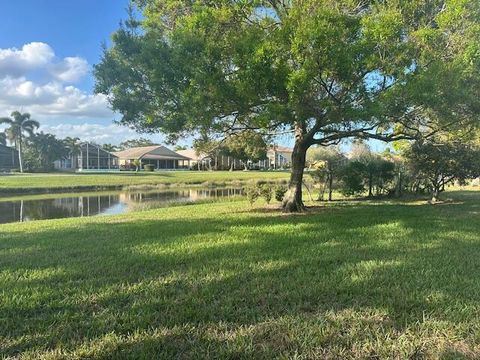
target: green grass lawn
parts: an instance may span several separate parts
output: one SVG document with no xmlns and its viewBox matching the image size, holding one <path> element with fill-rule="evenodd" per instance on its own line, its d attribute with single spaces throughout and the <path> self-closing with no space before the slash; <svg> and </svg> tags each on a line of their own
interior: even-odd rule
<svg viewBox="0 0 480 360">
<path fill-rule="evenodd" d="M 341 202 L 312 210 L 306 215 L 288 215 L 262 209 L 262 203 L 253 209 L 243 201 L 172 207 L 119 216 L 45 221 L 0 226 L 0 357 L 72 359 L 172 358 L 213 359 L 265 358 L 330 359 L 479 359 L 480 352 L 480 191 L 458 191 L 446 194 L 455 201 L 434 206 L 421 202 Z"/>
<path fill-rule="evenodd" d="M 96 174 L 88 173 L 80 174 L 59 173 L 41 174 L 21 174 L 0 176 L 0 193 L 10 193 L 22 191 L 48 189 L 67 190 L 70 188 L 90 188 L 115 187 L 138 185 L 179 184 L 191 185 L 192 184 L 201 184 L 206 182 L 215 184 L 235 181 L 262 180 L 286 180 L 289 176 L 288 172 L 237 171 L 233 172 L 225 171 L 204 172 L 194 171 L 167 171 L 163 172 L 146 173 L 144 172 L 138 173 L 132 172 L 100 173 Z"/>
</svg>

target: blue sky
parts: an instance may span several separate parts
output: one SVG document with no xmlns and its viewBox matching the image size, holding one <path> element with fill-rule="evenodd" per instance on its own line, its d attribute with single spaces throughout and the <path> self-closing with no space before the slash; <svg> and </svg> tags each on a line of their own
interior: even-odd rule
<svg viewBox="0 0 480 360">
<path fill-rule="evenodd" d="M 94 81 L 91 73 L 92 65 L 99 62 L 102 50 L 101 46 L 103 42 L 109 42 L 110 36 L 118 27 L 121 20 L 126 18 L 128 0 L 0 0 L 0 12 L 3 16 L 0 22 L 0 116 L 7 116 L 14 110 L 18 109 L 31 113 L 33 117 L 41 122 L 43 131 L 54 133 L 60 137 L 75 135 L 87 140 L 103 143 L 108 142 L 117 143 L 137 136 L 132 130 L 120 127 L 111 123 L 115 116 L 108 108 L 104 97 L 93 94 Z M 153 139 L 159 141 L 162 137 L 154 135 Z"/>
</svg>

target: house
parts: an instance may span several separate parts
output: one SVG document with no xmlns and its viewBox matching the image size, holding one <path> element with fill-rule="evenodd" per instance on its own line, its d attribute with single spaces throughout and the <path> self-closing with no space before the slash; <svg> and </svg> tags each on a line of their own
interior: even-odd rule
<svg viewBox="0 0 480 360">
<path fill-rule="evenodd" d="M 16 149 L 0 144 L 0 171 L 8 171 L 19 168 L 18 156 L 18 152 Z"/>
<path fill-rule="evenodd" d="M 224 155 L 220 152 L 215 155 L 210 155 L 203 153 L 197 154 L 194 149 L 187 149 L 185 150 L 178 150 L 177 153 L 183 156 L 189 157 L 191 159 L 190 164 L 192 168 L 200 170 L 242 170 L 246 168 L 244 167 L 261 169 L 265 168 L 266 161 L 259 161 L 258 163 L 254 163 L 250 161 L 246 163 L 240 160 L 234 158 L 230 156 Z"/>
<path fill-rule="evenodd" d="M 118 157 L 111 153 L 106 151 L 96 144 L 85 142 L 80 145 L 79 154 L 72 155 L 65 159 L 58 160 L 54 162 L 54 168 L 58 170 L 69 171 L 99 170 L 115 170 L 119 168 L 119 162 Z"/>
<path fill-rule="evenodd" d="M 138 147 L 112 153 L 119 158 L 119 165 L 121 169 L 130 169 L 135 167 L 134 162 L 135 160 L 139 160 L 142 166 L 149 164 L 154 166 L 155 169 L 160 170 L 190 169 L 191 158 L 188 157 L 175 152 L 163 146 L 155 145 L 156 146 Z"/>
<path fill-rule="evenodd" d="M 272 144 L 267 151 L 267 156 L 269 164 L 269 168 L 278 169 L 284 168 L 290 165 L 292 158 L 293 149 L 286 147 Z"/>
</svg>

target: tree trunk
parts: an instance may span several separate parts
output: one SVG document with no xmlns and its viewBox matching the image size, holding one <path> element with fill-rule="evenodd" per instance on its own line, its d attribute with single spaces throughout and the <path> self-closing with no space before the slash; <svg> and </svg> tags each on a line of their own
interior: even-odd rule
<svg viewBox="0 0 480 360">
<path fill-rule="evenodd" d="M 286 212 L 303 212 L 305 209 L 302 199 L 302 189 L 303 177 L 306 159 L 307 146 L 301 141 L 296 140 L 292 155 L 292 166 L 290 180 L 288 190 L 283 201 L 283 210 Z"/>
<path fill-rule="evenodd" d="M 402 173 L 400 170 L 397 175 L 397 185 L 395 189 L 395 196 L 397 197 L 401 197 L 402 195 L 402 190 L 403 186 L 402 182 L 403 180 Z"/>
<path fill-rule="evenodd" d="M 372 193 L 373 183 L 373 177 L 371 173 L 369 175 L 369 184 L 368 182 L 369 190 L 368 197 L 373 197 L 373 191 Z"/>
<path fill-rule="evenodd" d="M 332 196 L 333 188 L 332 190 L 333 180 L 333 175 L 331 171 L 330 172 L 328 176 L 329 190 L 328 201 L 332 201 Z"/>
<path fill-rule="evenodd" d="M 439 201 L 439 197 L 441 190 L 441 182 L 438 178 L 431 180 L 432 189 L 432 193 L 431 202 L 434 203 L 438 202 Z"/>
<path fill-rule="evenodd" d="M 19 137 L 18 148 L 18 152 L 19 164 L 20 172 L 23 173 L 23 167 L 22 150 L 22 137 L 20 133 Z"/>
</svg>

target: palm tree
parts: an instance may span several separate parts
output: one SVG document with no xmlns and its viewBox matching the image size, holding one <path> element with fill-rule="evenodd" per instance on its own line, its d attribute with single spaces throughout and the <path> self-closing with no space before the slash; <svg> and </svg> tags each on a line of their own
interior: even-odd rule
<svg viewBox="0 0 480 360">
<path fill-rule="evenodd" d="M 68 155 L 70 156 L 71 162 L 71 166 L 75 168 L 76 168 L 76 164 L 75 160 L 78 155 L 81 154 L 81 143 L 79 138 L 77 137 L 71 138 L 73 137 L 66 137 L 63 141 L 65 145 L 68 150 Z"/>
<path fill-rule="evenodd" d="M 13 142 L 18 151 L 19 164 L 20 168 L 20 172 L 23 172 L 22 149 L 23 138 L 25 132 L 28 136 L 33 135 L 34 131 L 40 126 L 38 122 L 32 119 L 29 113 L 23 113 L 23 114 L 18 111 L 13 111 L 10 118 L 6 117 L 0 119 L 0 124 L 5 124 L 9 125 L 6 131 L 7 136 L 9 140 Z"/>
<path fill-rule="evenodd" d="M 117 146 L 109 143 L 107 143 L 102 145 L 102 149 L 106 151 L 111 153 L 113 152 L 117 152 L 119 150 Z"/>
</svg>

